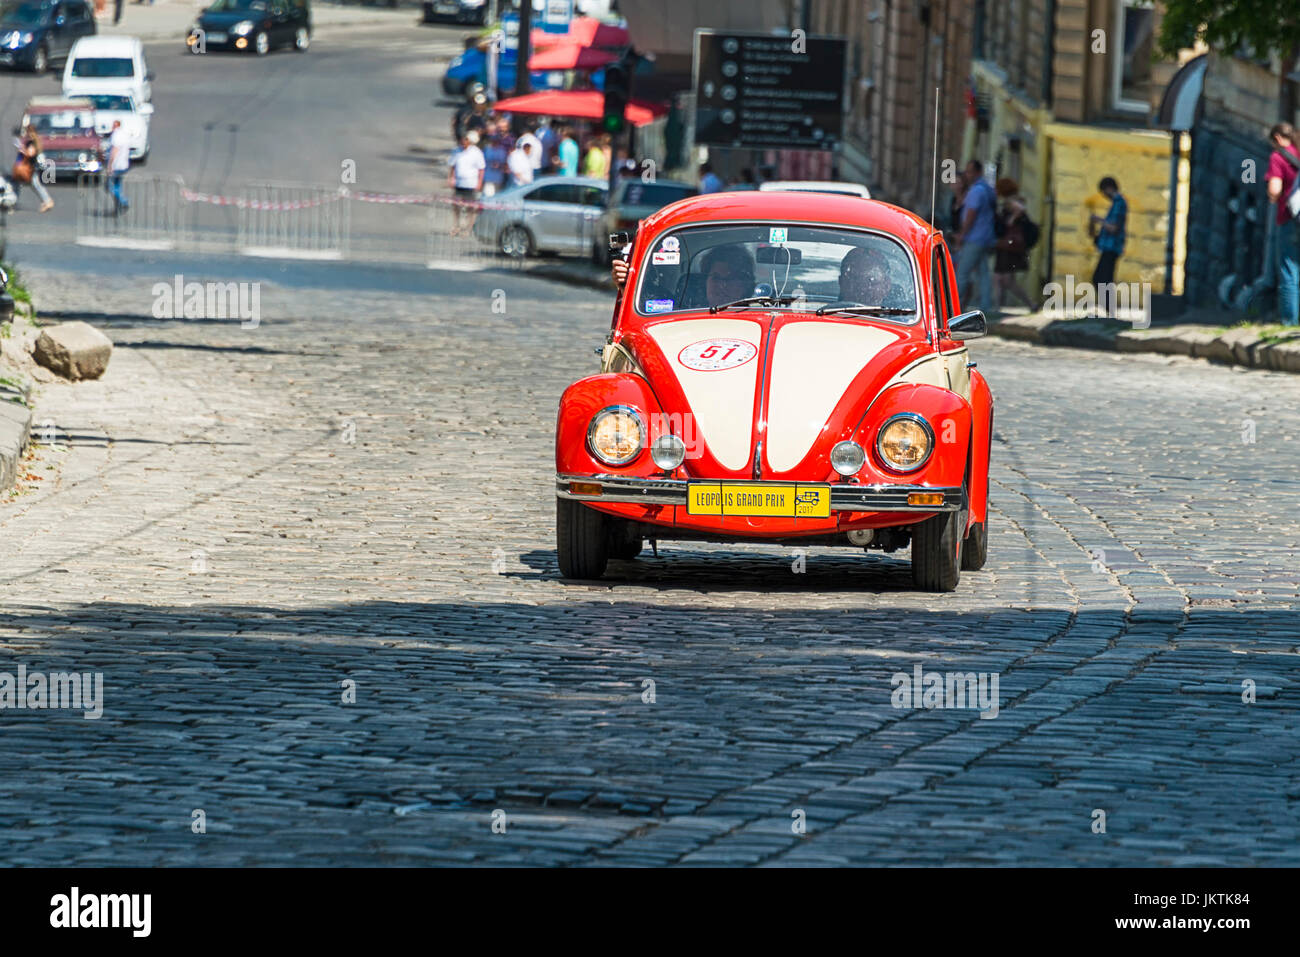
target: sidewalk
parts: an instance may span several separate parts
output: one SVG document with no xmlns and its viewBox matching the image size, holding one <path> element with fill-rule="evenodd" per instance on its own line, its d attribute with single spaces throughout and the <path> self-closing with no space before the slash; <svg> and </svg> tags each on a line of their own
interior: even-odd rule
<svg viewBox="0 0 1300 957">
<path fill-rule="evenodd" d="M 157 0 L 153 4 L 124 1 L 121 22 L 113 25 L 114 5 L 110 0 L 97 20 L 97 31 L 104 35 L 133 35 L 146 42 L 172 40 L 182 48 L 187 30 L 209 3 L 196 0 Z M 414 26 L 421 16 L 413 6 L 394 9 L 386 7 L 328 4 L 316 2 L 311 7 L 313 31 L 326 31 L 346 27 L 369 26 Z"/>
</svg>

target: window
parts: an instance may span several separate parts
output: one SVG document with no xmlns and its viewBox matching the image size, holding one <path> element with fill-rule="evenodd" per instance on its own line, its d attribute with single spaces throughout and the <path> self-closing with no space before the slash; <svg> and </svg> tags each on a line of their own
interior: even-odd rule
<svg viewBox="0 0 1300 957">
<path fill-rule="evenodd" d="M 1113 45 L 1108 48 L 1112 66 L 1112 95 L 1114 108 L 1122 110 L 1145 113 L 1149 111 L 1155 36 L 1155 11 L 1152 0 L 1118 0 L 1116 24 L 1110 41 Z"/>
<path fill-rule="evenodd" d="M 561 203 L 571 204 L 577 202 L 576 186 L 561 184 L 552 184 L 543 186 L 529 193 L 526 198 L 528 202 Z"/>
<path fill-rule="evenodd" d="M 134 76 L 134 65 L 131 58 L 123 58 L 78 57 L 73 63 L 71 76 L 78 78 L 128 78 Z"/>
<path fill-rule="evenodd" d="M 585 206 L 598 207 L 603 208 L 605 204 L 606 191 L 598 187 L 590 186 L 579 187 L 581 204 Z"/>
</svg>

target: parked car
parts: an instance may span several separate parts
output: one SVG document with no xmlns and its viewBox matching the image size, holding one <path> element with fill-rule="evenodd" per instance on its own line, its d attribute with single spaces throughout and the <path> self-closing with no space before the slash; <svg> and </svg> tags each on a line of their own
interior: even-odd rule
<svg viewBox="0 0 1300 957">
<path fill-rule="evenodd" d="M 253 52 L 260 56 L 287 45 L 298 52 L 308 52 L 313 31 L 309 0 L 215 0 L 212 4 L 203 10 L 187 32 L 186 43 L 192 53 L 203 53 L 216 50 L 229 50 L 239 52 Z"/>
<path fill-rule="evenodd" d="M 870 199 L 870 192 L 866 186 L 854 183 L 835 181 L 768 181 L 759 185 L 758 190 L 763 191 L 802 192 L 812 192 L 838 194 L 855 196 L 865 199 Z"/>
<path fill-rule="evenodd" d="M 480 242 L 493 246 L 504 255 L 518 258 L 544 252 L 585 255 L 594 240 L 605 203 L 608 182 L 596 178 L 547 176 L 523 186 L 512 187 L 483 202 L 483 208 L 475 221 L 473 233 Z"/>
<path fill-rule="evenodd" d="M 482 26 L 486 23 L 488 10 L 487 0 L 423 0 L 423 23 L 452 22 Z"/>
<path fill-rule="evenodd" d="M 66 59 L 74 43 L 83 37 L 96 34 L 96 26 L 88 0 L 3 0 L 0 4 L 0 64 L 29 70 L 36 73 L 44 73 L 51 64 L 60 63 Z"/>
<path fill-rule="evenodd" d="M 777 193 L 714 193 L 673 203 L 643 221 L 630 251 L 629 271 L 597 373 L 573 383 L 560 398 L 555 445 L 558 564 L 564 578 L 595 579 L 605 573 L 609 559 L 635 559 L 645 539 L 846 546 L 893 551 L 910 545 L 912 584 L 922 590 L 951 591 L 962 573 L 985 563 L 988 485 L 993 399 L 987 382 L 969 361 L 966 340 L 985 334 L 984 314 L 960 311 L 950 254 L 940 233 L 908 210 L 854 196 Z"/>
<path fill-rule="evenodd" d="M 64 97 L 76 97 L 89 94 L 109 93 L 131 95 L 138 104 L 151 102 L 153 73 L 149 70 L 140 39 L 132 36 L 106 35 L 81 38 L 73 45 L 64 68 L 62 87 Z"/>
<path fill-rule="evenodd" d="M 95 111 L 92 101 L 86 98 L 36 97 L 27 104 L 21 123 L 24 128 L 29 122 L 39 134 L 44 160 L 52 166 L 56 177 L 84 173 L 97 173 L 101 171 L 104 159 L 102 138 L 97 131 Z"/>
<path fill-rule="evenodd" d="M 475 47 L 470 47 L 451 60 L 441 82 L 443 92 L 450 96 L 459 96 L 486 89 L 488 79 L 487 64 L 487 54 Z M 498 94 L 507 95 L 514 91 L 516 84 L 517 49 L 506 49 L 498 57 L 497 84 Z M 558 88 L 563 85 L 563 71 L 538 72 L 533 70 L 530 74 L 530 83 L 534 91 L 546 89 Z"/>
<path fill-rule="evenodd" d="M 638 176 L 620 179 L 616 182 L 613 196 L 602 217 L 600 229 L 591 246 L 591 254 L 594 261 L 602 265 L 608 265 L 610 261 L 608 234 L 619 231 L 633 232 L 638 222 L 667 205 L 681 199 L 696 195 L 699 189 L 687 183 L 668 180 L 657 180 L 649 183 L 643 182 Z"/>
<path fill-rule="evenodd" d="M 150 151 L 150 123 L 155 107 L 150 103 L 137 103 L 131 94 L 89 94 L 84 98 L 90 101 L 94 109 L 96 132 L 105 138 L 112 133 L 114 121 L 120 121 L 128 138 L 130 161 L 136 165 L 145 165 Z"/>
</svg>

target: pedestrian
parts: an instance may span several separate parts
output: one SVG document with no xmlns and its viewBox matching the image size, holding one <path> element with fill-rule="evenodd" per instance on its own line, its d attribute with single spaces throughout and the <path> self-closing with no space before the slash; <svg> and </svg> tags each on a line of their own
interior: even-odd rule
<svg viewBox="0 0 1300 957">
<path fill-rule="evenodd" d="M 578 176 L 579 160 L 579 146 L 573 134 L 573 129 L 566 125 L 562 131 L 557 151 L 558 167 L 559 174 L 563 176 Z"/>
<path fill-rule="evenodd" d="M 489 198 L 505 187 L 507 175 L 507 164 L 508 152 L 504 145 L 498 137 L 494 135 L 487 138 L 482 149 L 485 163 L 485 168 L 481 190 L 482 197 Z"/>
<path fill-rule="evenodd" d="M 741 169 L 740 177 L 730 185 L 730 190 L 757 190 L 758 186 L 754 170 L 749 167 Z"/>
<path fill-rule="evenodd" d="M 993 189 L 984 177 L 982 164 L 976 160 L 970 160 L 964 169 L 962 175 L 965 191 L 963 196 L 961 229 L 957 238 L 958 249 L 956 274 L 959 298 L 963 309 L 968 308 L 968 301 L 977 301 L 980 309 L 987 312 L 992 310 L 992 283 L 989 259 L 995 248 L 996 197 Z"/>
<path fill-rule="evenodd" d="M 1001 227 L 996 246 L 994 270 L 994 281 L 996 292 L 996 306 L 1000 311 L 1009 293 L 1028 309 L 1032 310 L 1035 306 L 1017 281 L 1017 273 L 1028 273 L 1028 252 L 1030 241 L 1027 210 L 1019 195 L 1018 185 L 1014 179 L 1002 178 L 996 182 L 995 192 L 1003 204 L 997 214 Z"/>
<path fill-rule="evenodd" d="M 460 140 L 460 147 L 452 154 L 449 164 L 448 184 L 453 190 L 455 224 L 452 231 L 453 236 L 462 233 L 462 217 L 464 209 L 473 208 L 483 185 L 486 163 L 484 156 L 478 145 L 478 134 L 467 131 Z M 465 226 L 465 231 L 472 226 L 475 217 L 471 216 L 469 224 Z"/>
<path fill-rule="evenodd" d="M 1297 177 L 1300 170 L 1300 141 L 1294 128 L 1288 123 L 1277 123 L 1270 131 L 1269 138 L 1275 150 L 1270 157 L 1266 180 L 1267 194 L 1270 201 L 1277 204 L 1275 227 L 1275 261 L 1277 272 L 1278 310 L 1281 323 L 1290 326 L 1300 325 L 1300 236 L 1300 225 L 1288 202 L 1297 184 Z"/>
<path fill-rule="evenodd" d="M 121 19 L 123 7 L 123 0 L 114 0 L 115 4 L 113 21 L 114 25 L 119 24 Z"/>
<path fill-rule="evenodd" d="M 542 143 L 537 133 L 538 127 L 536 122 L 529 120 L 524 127 L 524 131 L 518 138 L 516 142 L 516 150 L 526 145 L 530 147 L 527 151 L 534 173 L 542 168 L 543 160 L 543 148 Z"/>
<path fill-rule="evenodd" d="M 1105 218 L 1090 214 L 1090 224 L 1095 230 L 1094 242 L 1100 255 L 1092 277 L 1092 282 L 1097 298 L 1099 313 L 1104 309 L 1105 317 L 1113 317 L 1115 308 L 1114 281 L 1117 262 L 1124 250 L 1126 234 L 1127 202 L 1119 190 L 1117 180 L 1107 175 L 1098 182 L 1098 189 L 1111 203 Z"/>
<path fill-rule="evenodd" d="M 699 190 L 700 194 L 706 194 L 721 191 L 724 186 L 724 181 L 714 172 L 710 163 L 706 162 L 699 167 L 701 177 Z"/>
<path fill-rule="evenodd" d="M 18 153 L 11 175 L 14 185 L 15 203 L 21 192 L 21 185 L 25 183 L 30 184 L 41 200 L 40 213 L 48 212 L 54 204 L 41 178 L 41 171 L 43 167 L 42 143 L 38 134 L 32 124 L 28 123 L 14 140 Z"/>
<path fill-rule="evenodd" d="M 123 178 L 130 166 L 129 141 L 127 132 L 120 120 L 115 120 L 109 137 L 107 167 L 108 165 L 107 187 L 115 202 L 115 213 L 119 214 L 129 209 L 129 204 L 124 195 L 122 186 Z"/>
<path fill-rule="evenodd" d="M 608 147 L 602 141 L 607 134 L 603 134 L 590 140 L 582 169 L 583 175 L 590 177 L 603 179 L 608 177 L 609 167 Z"/>
<path fill-rule="evenodd" d="M 531 140 L 522 135 L 518 141 L 515 149 L 508 155 L 507 164 L 511 186 L 527 185 L 533 181 L 534 175 L 533 155 L 536 142 L 535 137 Z"/>
<path fill-rule="evenodd" d="M 540 149 L 534 157 L 535 176 L 544 171 L 550 172 L 553 168 L 553 160 L 558 144 L 559 138 L 554 124 L 548 122 L 542 124 L 535 130 L 535 134 L 540 144 Z"/>
</svg>

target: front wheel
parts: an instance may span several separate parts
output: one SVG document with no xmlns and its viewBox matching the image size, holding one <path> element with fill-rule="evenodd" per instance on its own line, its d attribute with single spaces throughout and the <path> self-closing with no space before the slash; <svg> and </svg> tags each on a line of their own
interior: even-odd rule
<svg viewBox="0 0 1300 957">
<path fill-rule="evenodd" d="M 528 229 L 520 225 L 516 224 L 505 227 L 498 237 L 499 250 L 506 256 L 518 259 L 524 258 L 531 254 L 533 247 L 532 239 Z"/>
<path fill-rule="evenodd" d="M 295 31 L 294 40 L 294 49 L 298 52 L 307 52 L 310 45 L 310 31 L 305 27 L 300 27 Z"/>
<path fill-rule="evenodd" d="M 260 32 L 255 36 L 254 47 L 255 51 L 258 56 L 264 56 L 270 51 L 270 41 L 267 32 Z"/>
<path fill-rule="evenodd" d="M 609 556 L 609 529 L 605 515 L 579 502 L 567 499 L 557 498 L 557 556 L 561 576 L 570 579 L 598 579 L 604 574 Z"/>
<path fill-rule="evenodd" d="M 45 73 L 48 67 L 48 55 L 44 46 L 38 46 L 33 56 L 31 71 L 36 74 L 41 74 Z"/>
<path fill-rule="evenodd" d="M 982 569 L 986 561 L 987 555 L 987 527 L 985 521 L 973 524 L 962 548 L 961 565 L 962 570 L 976 571 Z"/>
<path fill-rule="evenodd" d="M 962 525 L 960 512 L 952 511 L 937 514 L 915 526 L 912 533 L 912 577 L 914 586 L 921 590 L 935 592 L 952 592 L 959 583 L 962 560 Z"/>
</svg>

